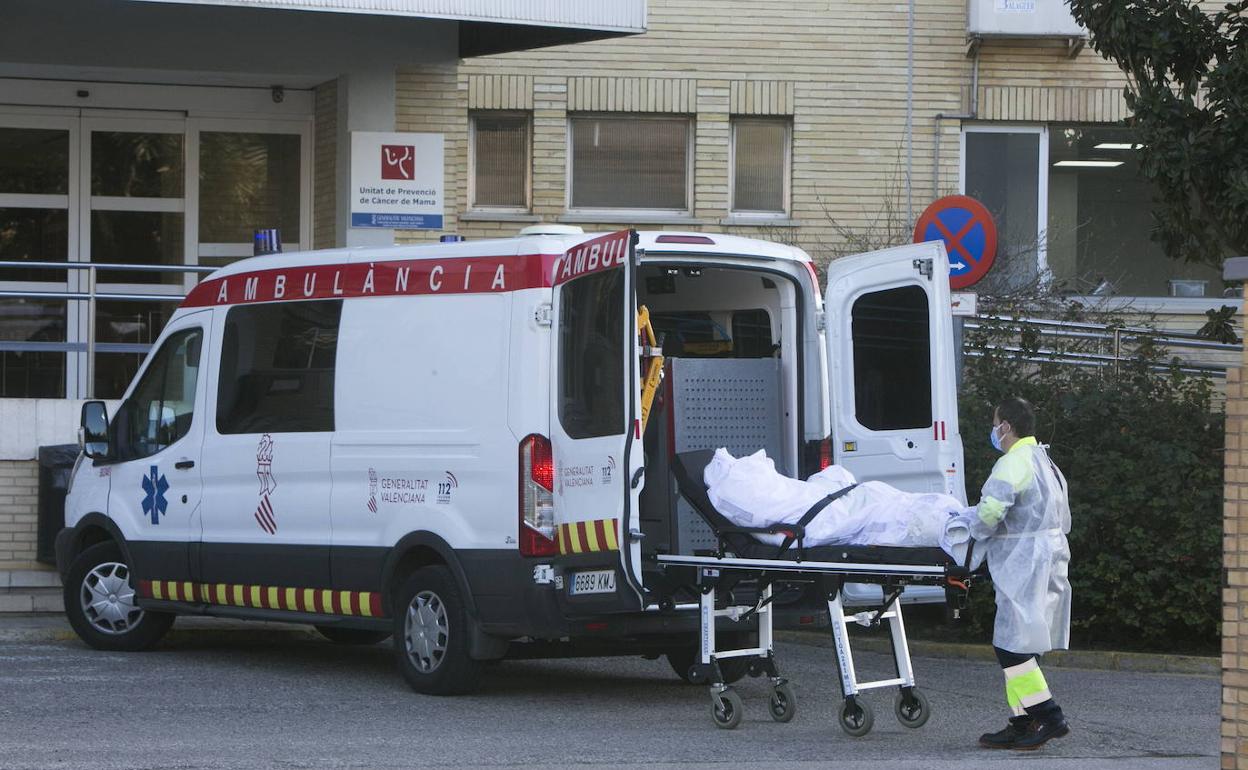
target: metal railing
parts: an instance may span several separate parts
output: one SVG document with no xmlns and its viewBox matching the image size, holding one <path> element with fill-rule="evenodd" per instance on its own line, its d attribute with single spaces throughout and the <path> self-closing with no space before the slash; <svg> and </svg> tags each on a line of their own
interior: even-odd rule
<svg viewBox="0 0 1248 770">
<path fill-rule="evenodd" d="M 105 349 L 101 352 L 145 353 L 151 348 L 151 343 L 97 343 L 96 336 L 97 302 L 102 301 L 161 302 L 181 302 L 185 297 L 185 293 L 99 292 L 98 271 L 117 271 L 159 274 L 204 274 L 214 272 L 219 267 L 179 265 L 149 265 L 73 262 L 31 261 L 0 261 L 0 281 L 4 281 L 4 270 L 10 269 L 86 271 L 86 290 L 42 290 L 28 289 L 0 290 L 0 298 L 60 300 L 85 302 L 87 310 L 85 342 L 26 342 L 0 341 L 0 351 L 9 350 L 76 353 L 86 351 L 86 398 L 95 397 L 95 357 L 100 347 Z"/>
<path fill-rule="evenodd" d="M 1024 360 L 1038 363 L 1053 362 L 1078 366 L 1115 367 L 1133 358 L 1126 354 L 1126 345 L 1148 343 L 1166 349 L 1183 349 L 1242 354 L 1243 345 L 1214 342 L 1194 333 L 1157 330 L 1136 326 L 1117 326 L 1084 322 L 982 315 L 966 319 L 962 328 L 969 331 L 982 330 L 988 321 L 995 326 L 1020 333 L 1030 328 L 1042 338 L 1087 340 L 1103 343 L 1102 353 L 1042 348 L 1027 353 L 1021 346 L 995 345 L 995 349 L 1016 355 L 1022 353 Z M 1179 360 L 1178 369 L 1185 373 L 1225 377 L 1226 365 Z M 1173 364 L 1159 362 L 1149 365 L 1153 370 L 1162 371 L 1169 370 Z M 979 356 L 981 352 L 970 348 L 964 343 L 964 355 Z"/>
</svg>

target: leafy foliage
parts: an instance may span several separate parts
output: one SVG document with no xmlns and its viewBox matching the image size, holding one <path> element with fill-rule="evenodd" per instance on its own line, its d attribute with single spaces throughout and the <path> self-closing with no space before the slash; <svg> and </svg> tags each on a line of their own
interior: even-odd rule
<svg viewBox="0 0 1248 770">
<path fill-rule="evenodd" d="M 967 336 L 972 354 L 967 357 L 960 406 L 968 479 L 985 480 L 998 455 L 985 440 L 976 439 L 991 423 L 991 407 L 1010 394 L 1031 400 L 1037 411 L 1037 439 L 1051 445 L 1051 456 L 1067 476 L 1072 510 L 1071 577 L 1074 595 L 1071 635 L 1076 646 L 1108 646 L 1189 652 L 1216 649 L 1219 617 L 1224 416 L 1215 406 L 1209 379 L 1184 375 L 1146 340 L 1120 366 L 1086 367 L 1055 363 L 1057 357 L 1092 352 L 1088 339 L 1064 341 L 1045 337 L 1007 321 L 985 321 Z M 977 583 L 971 613 L 971 632 L 984 639 L 992 633 L 993 591 Z M 1068 320 L 1106 322 L 1072 305 L 1065 311 Z M 997 308 L 997 317 L 1008 316 L 1010 310 Z M 973 503 L 979 491 L 967 489 Z"/>
<path fill-rule="evenodd" d="M 1067 0 L 1076 20 L 1089 30 L 1091 47 L 1127 74 L 1126 100 L 1142 143 L 1142 173 L 1156 184 L 1158 191 L 1155 237 L 1172 258 L 1218 265 L 1227 255 L 1248 254 L 1248 0 L 1235 0 L 1212 14 L 1191 0 Z"/>
</svg>

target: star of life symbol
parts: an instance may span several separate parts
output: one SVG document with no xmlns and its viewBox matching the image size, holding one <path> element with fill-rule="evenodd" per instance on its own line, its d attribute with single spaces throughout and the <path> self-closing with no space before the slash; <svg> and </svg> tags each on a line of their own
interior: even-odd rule
<svg viewBox="0 0 1248 770">
<path fill-rule="evenodd" d="M 368 471 L 369 485 L 369 498 L 367 506 L 372 513 L 377 513 L 378 509 L 376 494 L 378 486 L 378 476 L 376 470 L 370 467 Z"/>
<path fill-rule="evenodd" d="M 259 526 L 270 535 L 275 535 L 277 527 L 275 512 L 270 497 L 275 490 L 277 485 L 272 472 L 272 463 L 274 455 L 274 442 L 270 434 L 265 433 L 261 438 L 257 448 L 257 469 L 256 473 L 260 484 L 260 500 L 254 516 Z"/>
<path fill-rule="evenodd" d="M 160 524 L 159 516 L 165 514 L 167 509 L 167 501 L 165 494 L 170 486 L 165 476 L 159 473 L 157 465 L 152 465 L 148 474 L 144 476 L 141 482 L 142 488 L 146 495 L 142 502 L 142 509 L 145 515 L 150 515 L 152 525 Z"/>
</svg>

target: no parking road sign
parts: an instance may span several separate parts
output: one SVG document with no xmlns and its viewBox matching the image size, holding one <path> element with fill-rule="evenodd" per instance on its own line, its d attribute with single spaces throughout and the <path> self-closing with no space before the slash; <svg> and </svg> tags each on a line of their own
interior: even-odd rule
<svg viewBox="0 0 1248 770">
<path fill-rule="evenodd" d="M 967 287 L 981 280 L 993 264 L 997 243 L 997 231 L 992 216 L 980 202 L 967 196 L 956 195 L 938 199 L 925 210 L 916 223 L 913 241 L 917 243 L 935 240 L 944 240 L 950 264 L 950 287 L 955 290 Z"/>
</svg>

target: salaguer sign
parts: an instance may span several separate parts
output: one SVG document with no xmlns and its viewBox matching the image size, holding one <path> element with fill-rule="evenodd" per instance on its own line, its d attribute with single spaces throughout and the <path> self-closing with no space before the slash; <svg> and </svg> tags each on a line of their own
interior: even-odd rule
<svg viewBox="0 0 1248 770">
<path fill-rule="evenodd" d="M 441 229 L 443 225 L 444 140 L 442 134 L 424 133 L 352 132 L 351 190 L 353 197 L 351 209 L 351 226 L 404 229 Z"/>
</svg>

